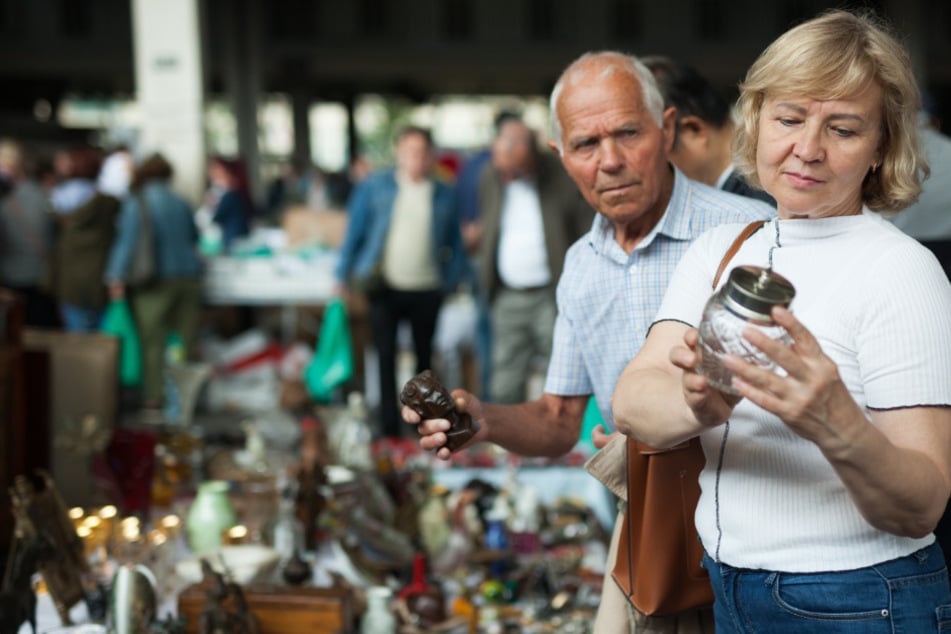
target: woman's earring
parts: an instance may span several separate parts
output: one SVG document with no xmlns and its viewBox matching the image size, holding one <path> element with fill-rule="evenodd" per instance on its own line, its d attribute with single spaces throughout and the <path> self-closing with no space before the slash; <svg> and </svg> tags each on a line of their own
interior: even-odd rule
<svg viewBox="0 0 951 634">
<path fill-rule="evenodd" d="M 875 174 L 877 171 L 879 165 L 877 162 L 872 164 L 871 169 L 872 174 Z"/>
</svg>

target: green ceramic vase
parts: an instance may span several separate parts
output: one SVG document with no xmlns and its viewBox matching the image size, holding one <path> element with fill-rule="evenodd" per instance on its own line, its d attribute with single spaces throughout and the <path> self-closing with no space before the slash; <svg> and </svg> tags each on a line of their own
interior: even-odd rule
<svg viewBox="0 0 951 634">
<path fill-rule="evenodd" d="M 189 545 L 194 553 L 201 554 L 216 550 L 222 546 L 222 533 L 227 529 L 237 524 L 237 517 L 228 495 L 228 483 L 220 480 L 205 481 L 199 485 L 197 494 L 187 514 L 186 523 Z"/>
</svg>

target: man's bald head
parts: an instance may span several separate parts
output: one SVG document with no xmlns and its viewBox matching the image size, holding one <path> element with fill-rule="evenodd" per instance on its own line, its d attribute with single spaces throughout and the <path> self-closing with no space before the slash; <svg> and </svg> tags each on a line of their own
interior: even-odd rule
<svg viewBox="0 0 951 634">
<path fill-rule="evenodd" d="M 551 93 L 550 102 L 550 115 L 551 137 L 560 152 L 562 148 L 562 124 L 559 117 L 558 105 L 564 91 L 578 85 L 605 80 L 618 73 L 630 76 L 640 85 L 644 105 L 658 126 L 662 125 L 664 101 L 653 74 L 634 56 L 614 51 L 587 52 L 574 61 L 563 71 Z"/>
</svg>

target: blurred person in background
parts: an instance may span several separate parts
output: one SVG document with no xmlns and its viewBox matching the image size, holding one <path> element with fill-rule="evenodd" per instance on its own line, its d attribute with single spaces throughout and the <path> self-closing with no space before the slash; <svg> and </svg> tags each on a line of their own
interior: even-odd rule
<svg viewBox="0 0 951 634">
<path fill-rule="evenodd" d="M 108 298 L 102 279 L 108 253 L 115 237 L 115 224 L 120 204 L 117 197 L 97 191 L 96 183 L 102 159 L 99 149 L 80 145 L 68 151 L 65 156 L 66 179 L 54 188 L 52 196 L 57 213 L 56 238 L 48 282 L 51 292 L 59 299 L 64 328 L 72 332 L 98 331 Z"/>
<path fill-rule="evenodd" d="M 211 222 L 219 228 L 221 233 L 221 246 L 226 253 L 230 251 L 235 240 L 245 237 L 250 233 L 251 222 L 254 215 L 254 206 L 250 193 L 247 175 L 243 162 L 238 159 L 215 156 L 209 160 L 207 173 L 210 185 L 205 202 L 211 213 Z"/>
<path fill-rule="evenodd" d="M 141 213 L 147 213 L 152 225 L 156 259 L 156 279 L 150 283 L 132 288 L 131 303 L 139 333 L 143 356 L 143 405 L 146 410 L 158 410 L 163 406 L 165 348 L 168 335 L 173 332 L 180 336 L 188 356 L 195 350 L 202 310 L 201 264 L 197 250 L 198 234 L 194 221 L 192 207 L 169 187 L 174 169 L 161 154 L 152 154 L 135 168 L 130 193 L 122 205 L 115 242 L 111 246 L 107 267 L 103 277 L 112 298 L 123 298 L 128 290 L 126 280 L 141 225 Z"/>
<path fill-rule="evenodd" d="M 482 398 L 490 400 L 492 346 L 491 329 L 491 318 L 486 295 L 479 286 L 478 276 L 475 272 L 480 267 L 478 262 L 482 231 L 479 191 L 482 174 L 492 160 L 492 150 L 491 145 L 479 150 L 464 160 L 456 182 L 456 192 L 460 213 L 461 229 L 464 245 L 471 258 L 473 289 L 477 312 L 476 319 L 475 350 L 479 368 L 479 378 Z M 513 110 L 502 110 L 494 117 L 493 126 L 495 134 L 507 120 L 521 116 Z"/>
<path fill-rule="evenodd" d="M 91 199 L 97 191 L 97 179 L 103 159 L 101 150 L 87 145 L 79 145 L 57 153 L 54 159 L 54 167 L 60 181 L 54 186 L 51 195 L 51 201 L 57 213 L 64 214 L 69 214 Z"/>
<path fill-rule="evenodd" d="M 928 112 L 923 110 L 919 113 L 918 124 L 918 131 L 924 152 L 932 171 L 929 178 L 922 183 L 922 191 L 917 201 L 899 214 L 894 215 L 891 219 L 895 225 L 930 249 L 938 258 L 947 275 L 951 278 L 951 138 L 942 133 Z"/>
<path fill-rule="evenodd" d="M 491 160 L 481 173 L 479 192 L 479 216 L 482 229 L 479 258 L 479 284 L 490 305 L 492 344 L 490 393 L 494 402 L 506 404 L 516 403 L 528 399 L 527 384 L 535 363 L 541 361 L 542 372 L 550 357 L 556 312 L 555 284 L 560 276 L 565 255 L 569 247 L 590 228 L 594 213 L 554 154 L 539 152 L 534 132 L 518 117 L 512 116 L 501 122 L 491 148 Z"/>
<path fill-rule="evenodd" d="M 290 206 L 302 206 L 314 211 L 324 210 L 329 207 L 329 194 L 324 173 L 305 157 L 297 155 L 292 157 L 282 165 L 279 176 L 269 184 L 267 196 L 267 205 L 268 213 L 275 218 L 285 209 Z"/>
<path fill-rule="evenodd" d="M 47 193 L 37 180 L 36 167 L 38 163 L 26 154 L 21 144 L 4 139 L 0 144 L 0 177 L 6 189 L 0 202 L 0 284 L 23 295 L 25 303 L 25 325 L 41 327 L 58 327 L 60 322 L 55 301 L 41 287 L 41 282 L 47 270 L 52 253 L 54 212 Z"/>
<path fill-rule="evenodd" d="M 736 170 L 732 158 L 732 142 L 735 126 L 731 114 L 730 104 L 718 89 L 692 67 L 663 56 L 648 56 L 641 59 L 655 76 L 667 107 L 674 107 L 677 114 L 674 143 L 669 159 L 690 178 L 728 192 L 761 200 L 775 206 L 774 198 L 761 189 L 752 187 Z"/>
<path fill-rule="evenodd" d="M 398 134 L 395 151 L 396 167 L 374 172 L 356 186 L 348 206 L 349 220 L 336 273 L 339 293 L 348 287 L 364 292 L 369 302 L 372 337 L 379 359 L 380 416 L 383 435 L 398 438 L 401 432 L 396 387 L 397 330 L 400 322 L 407 321 L 411 328 L 418 372 L 431 367 L 433 338 L 439 312 L 444 296 L 453 291 L 463 275 L 465 264 L 457 206 L 453 188 L 433 177 L 434 150 L 430 131 L 410 125 Z"/>
<path fill-rule="evenodd" d="M 97 188 L 101 193 L 113 196 L 122 201 L 129 192 L 134 169 L 134 160 L 127 146 L 120 145 L 107 155 L 102 164 L 97 180 Z"/>
</svg>

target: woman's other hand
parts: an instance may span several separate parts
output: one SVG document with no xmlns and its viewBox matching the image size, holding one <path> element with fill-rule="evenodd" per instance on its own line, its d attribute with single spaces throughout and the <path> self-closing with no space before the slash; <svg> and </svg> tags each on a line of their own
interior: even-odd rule
<svg viewBox="0 0 951 634">
<path fill-rule="evenodd" d="M 797 434 L 823 447 L 827 447 L 831 444 L 847 443 L 856 432 L 856 423 L 868 422 L 864 415 L 855 416 L 859 408 L 843 383 L 834 362 L 824 354 L 815 336 L 786 309 L 776 306 L 771 314 L 775 322 L 785 328 L 793 342 L 791 346 L 772 339 L 756 329 L 748 328 L 743 333 L 744 338 L 762 351 L 775 363 L 785 371 L 786 376 L 744 362 L 735 356 L 727 358 L 724 363 L 735 375 L 733 385 L 743 396 L 782 419 Z"/>
<path fill-rule="evenodd" d="M 706 427 L 713 427 L 723 423 L 727 420 L 741 397 L 723 393 L 710 385 L 704 376 L 697 371 L 701 357 L 698 332 L 696 328 L 690 328 L 684 334 L 683 339 L 684 345 L 672 348 L 669 357 L 672 364 L 682 370 L 682 387 L 685 400 L 700 424 Z"/>
</svg>

